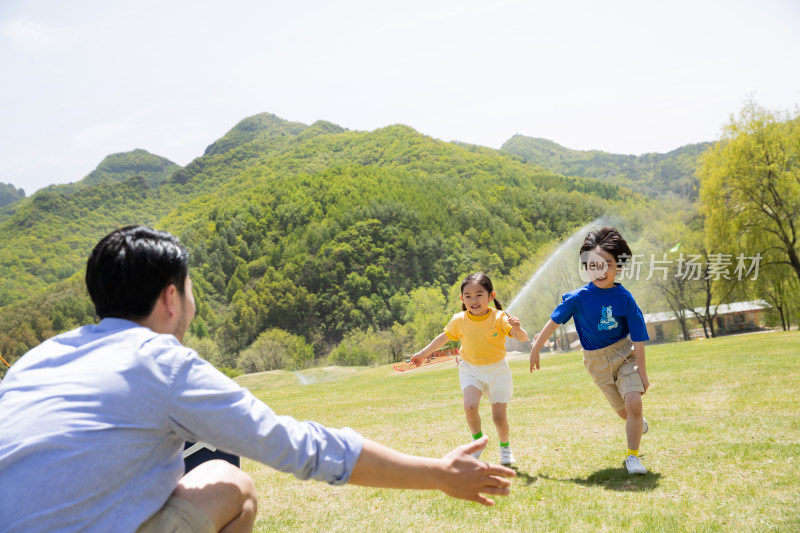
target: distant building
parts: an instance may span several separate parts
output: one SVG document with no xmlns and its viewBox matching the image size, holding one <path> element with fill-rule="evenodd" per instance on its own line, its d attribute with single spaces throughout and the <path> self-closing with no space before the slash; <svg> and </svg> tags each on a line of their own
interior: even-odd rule
<svg viewBox="0 0 800 533">
<path fill-rule="evenodd" d="M 763 300 L 756 300 L 745 302 L 737 302 L 710 307 L 710 315 L 715 317 L 715 334 L 719 335 L 756 330 L 762 327 L 762 311 L 771 308 L 770 304 Z M 683 340 L 683 333 L 677 318 L 673 312 L 663 312 L 645 315 L 645 320 L 651 341 L 656 342 L 669 342 Z M 691 338 L 705 338 L 705 333 L 701 322 L 694 313 L 705 314 L 705 308 L 700 307 L 692 311 L 686 310 L 687 325 Z"/>
</svg>

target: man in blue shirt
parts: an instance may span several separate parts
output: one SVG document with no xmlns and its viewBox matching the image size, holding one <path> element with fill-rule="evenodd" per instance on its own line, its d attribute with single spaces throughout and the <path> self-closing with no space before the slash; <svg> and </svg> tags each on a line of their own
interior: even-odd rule
<svg viewBox="0 0 800 533">
<path fill-rule="evenodd" d="M 348 428 L 334 429 L 281 416 L 180 343 L 195 312 L 186 251 L 172 234 L 134 225 L 110 233 L 91 251 L 85 281 L 101 322 L 58 335 L 29 351 L 10 369 L 0 387 L 0 528 L 5 532 L 70 531 L 251 531 L 256 516 L 257 495 L 251 478 L 227 461 L 208 461 L 185 475 L 182 454 L 185 440 L 207 442 L 221 449 L 257 460 L 302 479 L 315 479 L 334 484 L 350 483 L 369 486 L 441 490 L 452 496 L 490 505 L 494 502 L 482 494 L 507 495 L 513 470 L 477 461 L 470 454 L 485 446 L 485 440 L 460 447 L 441 459 L 411 457 L 371 441 Z"/>
</svg>

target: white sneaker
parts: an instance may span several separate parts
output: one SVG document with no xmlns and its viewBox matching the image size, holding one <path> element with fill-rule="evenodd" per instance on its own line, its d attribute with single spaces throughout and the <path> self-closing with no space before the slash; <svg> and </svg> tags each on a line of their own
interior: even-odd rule
<svg viewBox="0 0 800 533">
<path fill-rule="evenodd" d="M 642 464 L 640 460 L 637 456 L 633 455 L 628 455 L 625 460 L 625 464 L 627 471 L 629 475 L 640 474 L 647 474 L 647 470 Z"/>
<path fill-rule="evenodd" d="M 505 466 L 509 466 L 515 463 L 515 458 L 511 449 L 510 446 L 505 447 L 501 446 L 500 449 L 500 457 L 501 457 L 500 461 L 501 465 Z"/>
<path fill-rule="evenodd" d="M 643 424 L 642 435 L 646 434 L 648 432 L 649 428 L 649 427 L 648 423 L 646 419 L 643 419 Z"/>
<path fill-rule="evenodd" d="M 481 456 L 483 449 L 481 449 L 471 454 L 474 458 L 479 459 L 480 455 Z"/>
</svg>

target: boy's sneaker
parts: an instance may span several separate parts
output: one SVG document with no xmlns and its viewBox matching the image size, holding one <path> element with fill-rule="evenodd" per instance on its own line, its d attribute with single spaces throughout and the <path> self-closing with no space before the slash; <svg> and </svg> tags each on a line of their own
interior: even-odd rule
<svg viewBox="0 0 800 533">
<path fill-rule="evenodd" d="M 648 423 L 646 419 L 643 419 L 643 424 L 642 435 L 646 434 L 648 432 L 649 428 L 649 427 Z"/>
<path fill-rule="evenodd" d="M 471 454 L 474 458 L 479 459 L 479 458 L 482 453 L 483 449 L 481 449 Z"/>
<path fill-rule="evenodd" d="M 627 471 L 629 475 L 640 474 L 647 474 L 647 470 L 642 464 L 640 460 L 637 456 L 633 455 L 628 455 L 625 460 L 625 464 Z"/>
<path fill-rule="evenodd" d="M 501 446 L 500 449 L 501 465 L 506 466 L 510 466 L 516 462 L 512 451 L 510 446 L 505 447 Z"/>
</svg>

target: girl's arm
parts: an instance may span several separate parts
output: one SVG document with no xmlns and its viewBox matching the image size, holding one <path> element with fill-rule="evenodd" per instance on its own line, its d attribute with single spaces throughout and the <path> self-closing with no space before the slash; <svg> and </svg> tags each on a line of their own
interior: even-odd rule
<svg viewBox="0 0 800 533">
<path fill-rule="evenodd" d="M 435 338 L 424 348 L 412 356 L 410 362 L 416 366 L 420 366 L 425 358 L 433 352 L 443 347 L 446 343 L 450 341 L 449 337 L 443 332 Z"/>
<path fill-rule="evenodd" d="M 644 342 L 640 341 L 635 341 L 633 344 L 633 350 L 638 370 L 644 387 L 645 393 L 648 389 L 650 384 L 647 376 L 645 360 L 645 351 Z"/>
<path fill-rule="evenodd" d="M 513 338 L 520 342 L 525 342 L 529 338 L 527 333 L 521 326 L 520 320 L 515 316 L 507 315 L 509 323 L 511 327 L 510 333 Z"/>
<path fill-rule="evenodd" d="M 533 372 L 534 369 L 538 370 L 540 367 L 540 351 L 544 344 L 556 331 L 560 324 L 557 323 L 550 319 L 538 335 L 537 334 L 531 348 L 530 359 L 530 372 Z"/>
</svg>

